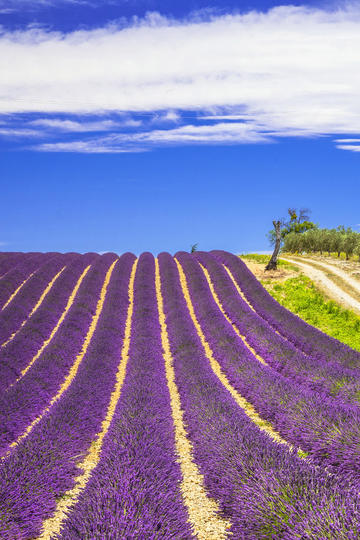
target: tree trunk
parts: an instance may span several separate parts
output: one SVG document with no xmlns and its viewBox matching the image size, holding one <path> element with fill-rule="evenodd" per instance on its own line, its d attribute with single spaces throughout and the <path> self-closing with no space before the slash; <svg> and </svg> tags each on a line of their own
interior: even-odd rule
<svg viewBox="0 0 360 540">
<path fill-rule="evenodd" d="M 276 239 L 275 245 L 273 253 L 269 262 L 265 268 L 265 271 L 270 270 L 276 270 L 277 268 L 277 260 L 278 254 L 280 250 L 281 238 L 281 222 L 279 221 L 273 221 L 274 229 L 275 229 Z"/>
</svg>

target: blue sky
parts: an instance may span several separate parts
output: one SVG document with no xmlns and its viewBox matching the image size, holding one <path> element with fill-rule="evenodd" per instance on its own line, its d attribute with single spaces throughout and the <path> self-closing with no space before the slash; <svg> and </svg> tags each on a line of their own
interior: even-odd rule
<svg viewBox="0 0 360 540">
<path fill-rule="evenodd" d="M 1 184 L 0 249 L 12 251 L 131 251 L 135 253 L 186 250 L 195 242 L 203 250 L 221 248 L 236 252 L 269 250 L 266 235 L 274 218 L 285 216 L 288 206 L 311 208 L 313 220 L 321 226 L 333 227 L 342 224 L 360 230 L 359 204 L 360 116 L 360 10 L 357 4 L 328 2 L 295 2 L 291 5 L 268 1 L 226 2 L 171 2 L 151 0 L 0 0 L 0 72 L 6 76 L 0 78 L 0 174 Z"/>
</svg>

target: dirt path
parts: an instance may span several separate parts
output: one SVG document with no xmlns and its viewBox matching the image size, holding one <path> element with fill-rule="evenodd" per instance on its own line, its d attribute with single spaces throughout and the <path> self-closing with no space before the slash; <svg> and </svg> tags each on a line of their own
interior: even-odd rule
<svg viewBox="0 0 360 540">
<path fill-rule="evenodd" d="M 346 282 L 360 295 L 360 281 L 352 277 L 349 273 L 342 270 L 337 266 L 333 264 L 328 263 L 316 260 L 304 258 L 303 257 L 300 259 L 306 263 L 313 264 L 323 267 L 339 277 Z"/>
<path fill-rule="evenodd" d="M 348 275 L 355 279 L 360 283 L 360 262 L 352 260 L 347 260 L 340 258 L 326 255 L 312 254 L 301 255 L 301 256 L 288 254 L 291 258 L 297 257 L 306 259 L 309 261 L 325 263 L 344 271 Z"/>
<path fill-rule="evenodd" d="M 336 301 L 346 307 L 360 313 L 360 301 L 351 294 L 336 284 L 326 275 L 326 271 L 335 274 L 350 285 L 349 279 L 351 280 L 351 288 L 355 289 L 360 292 L 359 285 L 358 283 L 342 271 L 329 265 L 330 264 L 316 262 L 315 264 L 324 267 L 324 270 L 314 267 L 308 259 L 306 263 L 302 260 L 285 257 L 281 257 L 282 259 L 287 261 L 300 267 L 307 276 L 311 279 L 323 290 Z M 356 287 L 352 283 L 354 281 L 355 281 Z"/>
</svg>

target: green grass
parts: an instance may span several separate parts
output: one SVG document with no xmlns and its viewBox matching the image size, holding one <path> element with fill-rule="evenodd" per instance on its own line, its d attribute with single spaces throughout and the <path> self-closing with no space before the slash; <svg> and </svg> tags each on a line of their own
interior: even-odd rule
<svg viewBox="0 0 360 540">
<path fill-rule="evenodd" d="M 262 283 L 271 295 L 283 306 L 299 316 L 308 323 L 318 328 L 327 334 L 339 340 L 360 352 L 360 317 L 351 311 L 343 308 L 332 300 L 328 300 L 324 296 L 314 285 L 308 277 L 300 275 L 282 282 L 270 280 L 263 280 Z"/>
<path fill-rule="evenodd" d="M 250 254 L 242 254 L 238 256 L 242 259 L 244 259 L 249 260 L 257 263 L 261 263 L 265 264 L 269 262 L 271 255 L 268 255 L 252 253 Z M 299 269 L 295 266 L 288 262 L 280 259 L 278 259 L 278 266 L 281 267 L 286 267 L 290 269 L 291 268 L 292 270 L 299 271 Z"/>
</svg>

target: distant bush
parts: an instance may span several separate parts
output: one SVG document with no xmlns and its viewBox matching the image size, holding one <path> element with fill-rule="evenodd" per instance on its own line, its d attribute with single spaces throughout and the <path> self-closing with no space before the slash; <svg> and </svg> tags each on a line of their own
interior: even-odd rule
<svg viewBox="0 0 360 540">
<path fill-rule="evenodd" d="M 284 242 L 282 251 L 293 253 L 312 253 L 329 254 L 334 253 L 340 258 L 343 252 L 347 261 L 351 256 L 356 255 L 360 257 L 360 233 L 355 232 L 350 228 L 345 229 L 342 225 L 335 229 L 312 229 L 300 234 L 293 232 L 286 235 Z"/>
</svg>

